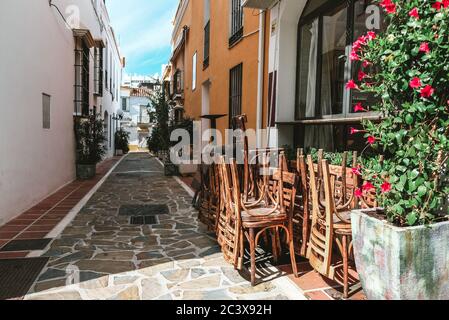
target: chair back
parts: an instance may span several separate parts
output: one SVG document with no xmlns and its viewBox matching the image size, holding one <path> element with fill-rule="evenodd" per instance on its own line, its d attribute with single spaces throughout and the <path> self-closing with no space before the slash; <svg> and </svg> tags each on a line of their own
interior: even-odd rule
<svg viewBox="0 0 449 320">
<path fill-rule="evenodd" d="M 302 245 L 299 246 L 295 246 L 297 253 L 302 256 L 305 257 L 307 253 L 307 246 L 310 235 L 310 209 L 309 183 L 306 160 L 305 158 L 303 149 L 298 149 L 296 163 L 294 164 L 295 172 L 299 179 L 297 194 L 295 198 L 295 206 L 293 218 L 293 231 L 295 243 Z"/>
<path fill-rule="evenodd" d="M 241 222 L 239 212 L 240 201 L 235 202 L 235 195 L 234 191 L 237 189 L 240 194 L 238 177 L 236 181 L 234 178 L 236 166 L 235 160 L 231 160 L 230 164 L 226 164 L 224 157 L 221 156 L 218 163 L 221 185 L 221 206 L 220 213 L 218 217 L 217 232 L 217 236 L 218 242 L 222 249 L 225 260 L 235 266 L 238 264 Z"/>
</svg>

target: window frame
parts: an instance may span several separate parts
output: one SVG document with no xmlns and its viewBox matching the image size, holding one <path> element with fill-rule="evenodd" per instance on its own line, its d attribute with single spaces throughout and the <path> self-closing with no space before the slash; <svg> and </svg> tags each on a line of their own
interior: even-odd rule
<svg viewBox="0 0 449 320">
<path fill-rule="evenodd" d="M 368 117 L 375 117 L 380 115 L 376 112 L 353 113 L 352 109 L 353 105 L 353 94 L 343 88 L 343 100 L 342 113 L 330 115 L 321 115 L 321 108 L 322 70 L 323 22 L 326 13 L 339 6 L 345 5 L 347 12 L 346 32 L 345 63 L 345 67 L 344 84 L 352 79 L 354 64 L 349 58 L 353 43 L 355 40 L 355 4 L 360 0 L 328 0 L 328 2 L 301 17 L 298 24 L 297 45 L 297 58 L 295 98 L 295 122 L 300 123 L 315 122 L 332 123 L 332 121 L 344 122 L 344 119 L 348 119 L 348 122 L 352 122 L 356 119 L 360 119 Z M 301 112 L 300 105 L 298 82 L 300 78 L 302 70 L 299 60 L 302 45 L 301 40 L 301 34 L 302 28 L 312 23 L 318 19 L 318 45 L 316 61 L 317 65 L 316 72 L 315 113 L 315 117 L 300 117 Z M 309 0 L 304 10 L 306 10 L 311 0 Z"/>
<path fill-rule="evenodd" d="M 90 49 L 88 45 L 84 39 L 77 36 L 75 46 L 75 85 L 74 83 L 75 91 L 74 103 L 75 105 L 74 115 L 84 117 L 89 116 L 90 108 L 89 104 L 90 102 Z"/>
<path fill-rule="evenodd" d="M 242 114 L 243 87 L 243 63 L 241 63 L 230 69 L 229 84 L 229 128 L 232 128 L 232 122 L 234 117 Z M 236 83 L 233 82 L 236 81 Z"/>
<path fill-rule="evenodd" d="M 243 38 L 244 28 L 244 8 L 242 5 L 241 0 L 229 0 L 230 6 L 230 26 L 229 47 L 231 47 L 238 43 Z"/>
</svg>

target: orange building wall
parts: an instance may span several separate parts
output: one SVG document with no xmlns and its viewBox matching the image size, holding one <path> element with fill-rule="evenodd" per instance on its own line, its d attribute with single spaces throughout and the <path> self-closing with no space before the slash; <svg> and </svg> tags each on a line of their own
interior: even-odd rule
<svg viewBox="0 0 449 320">
<path fill-rule="evenodd" d="M 243 79 L 242 112 L 248 115 L 248 128 L 256 128 L 257 106 L 258 65 L 259 11 L 252 9 L 244 9 L 244 38 L 229 49 L 229 26 L 230 20 L 229 1 L 223 0 L 212 0 L 210 11 L 210 42 L 209 67 L 203 70 L 204 50 L 204 0 L 191 0 L 181 23 L 180 32 L 182 31 L 182 26 L 186 25 L 190 28 L 185 49 L 185 58 L 181 54 L 177 60 L 185 59 L 184 77 L 185 97 L 184 107 L 186 115 L 198 120 L 202 112 L 202 84 L 210 80 L 210 114 L 229 114 L 229 79 L 230 69 L 243 62 Z M 197 52 L 197 74 L 196 89 L 192 91 L 192 60 L 194 52 Z M 225 117 L 217 121 L 218 129 L 223 130 L 228 127 L 229 119 Z M 265 90 L 264 95 L 264 114 L 266 114 L 267 99 L 267 77 L 265 77 L 264 86 Z M 182 61 L 176 61 L 174 70 L 182 65 Z M 269 40 L 269 26 L 267 26 L 266 39 Z M 268 45 L 266 45 L 266 61 L 268 60 Z M 266 127 L 266 115 L 262 125 Z M 266 70 L 268 66 L 266 62 Z"/>
</svg>

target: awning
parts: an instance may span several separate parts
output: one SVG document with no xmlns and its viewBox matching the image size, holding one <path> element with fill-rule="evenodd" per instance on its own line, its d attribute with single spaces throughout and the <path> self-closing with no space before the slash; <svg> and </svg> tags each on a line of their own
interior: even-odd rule
<svg viewBox="0 0 449 320">
<path fill-rule="evenodd" d="M 177 42 L 171 58 L 170 57 L 170 62 L 174 62 L 182 50 L 184 49 L 188 34 L 189 30 L 189 27 L 184 25 L 181 37 Z"/>
</svg>

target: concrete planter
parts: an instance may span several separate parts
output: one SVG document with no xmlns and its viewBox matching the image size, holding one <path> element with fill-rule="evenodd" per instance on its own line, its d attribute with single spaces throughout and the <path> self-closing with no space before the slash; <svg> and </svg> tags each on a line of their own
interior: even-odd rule
<svg viewBox="0 0 449 320">
<path fill-rule="evenodd" d="M 179 172 L 179 174 L 182 176 L 187 176 L 196 174 L 198 171 L 198 165 L 192 164 L 181 164 L 178 166 Z"/>
<path fill-rule="evenodd" d="M 116 149 L 115 155 L 118 156 L 123 156 L 124 154 L 123 150 L 121 149 Z"/>
<path fill-rule="evenodd" d="M 368 215 L 363 211 L 358 210 L 352 212 L 352 228 L 355 259 L 361 282 L 366 295 L 371 300 L 449 300 L 449 240 L 449 221 L 432 225 L 406 228 L 399 228 Z"/>
<path fill-rule="evenodd" d="M 179 175 L 179 171 L 178 166 L 170 162 L 165 162 L 164 165 L 164 172 L 165 176 L 177 176 Z"/>
<path fill-rule="evenodd" d="M 96 174 L 96 166 L 95 164 L 93 165 L 77 164 L 76 166 L 77 178 L 81 180 L 88 180 L 94 178 Z"/>
</svg>

